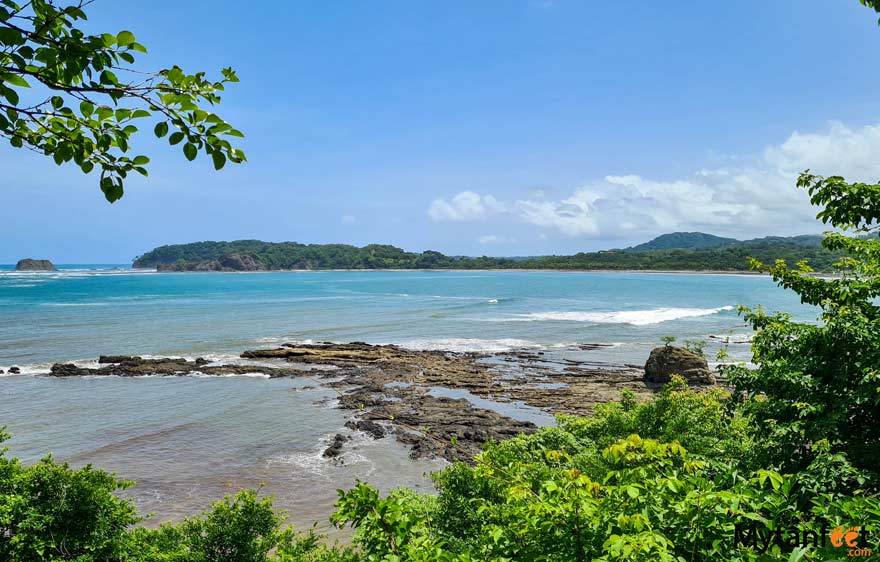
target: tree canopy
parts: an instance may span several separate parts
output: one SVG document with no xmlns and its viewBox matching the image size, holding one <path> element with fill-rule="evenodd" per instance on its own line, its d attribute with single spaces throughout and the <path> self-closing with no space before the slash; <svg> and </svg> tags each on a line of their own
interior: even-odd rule
<svg viewBox="0 0 880 562">
<path fill-rule="evenodd" d="M 114 33 L 88 34 L 76 26 L 87 18 L 86 10 L 92 0 L 66 2 L 50 0 L 0 0 L 0 135 L 16 148 L 25 148 L 52 158 L 59 165 L 72 162 L 86 174 L 100 170 L 99 185 L 106 199 L 112 203 L 123 196 L 125 179 L 132 171 L 147 176 L 148 156 L 134 152 L 132 143 L 142 124 L 153 118 L 153 133 L 173 145 L 180 145 L 184 156 L 191 162 L 200 152 L 212 158 L 215 169 L 220 170 L 227 162 L 240 163 L 246 159 L 242 150 L 233 146 L 229 139 L 244 135 L 212 111 L 226 85 L 239 81 L 232 68 L 222 69 L 220 78 L 212 81 L 204 72 L 188 73 L 178 66 L 156 71 L 145 70 L 135 65 L 136 59 L 148 51 L 129 30 Z"/>
<path fill-rule="evenodd" d="M 225 242 L 209 241 L 158 247 L 137 258 L 133 267 L 154 268 L 166 271 L 279 270 L 302 269 L 543 269 L 566 270 L 633 270 L 746 271 L 749 267 L 747 257 L 765 260 L 783 258 L 794 262 L 806 260 L 817 270 L 828 271 L 845 253 L 825 248 L 811 236 L 764 238 L 732 243 L 722 247 L 708 249 L 670 248 L 639 251 L 616 250 L 573 254 L 515 258 L 449 256 L 430 250 L 421 253 L 409 252 L 393 246 L 373 244 L 362 247 L 340 244 L 300 244 L 292 242 L 275 243 L 252 240 Z"/>
</svg>

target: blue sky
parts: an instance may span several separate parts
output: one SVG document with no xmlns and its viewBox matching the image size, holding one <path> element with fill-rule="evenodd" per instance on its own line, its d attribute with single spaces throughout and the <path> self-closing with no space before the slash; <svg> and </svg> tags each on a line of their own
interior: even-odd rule
<svg viewBox="0 0 880 562">
<path fill-rule="evenodd" d="M 98 0 L 89 7 L 91 32 L 132 30 L 151 52 L 140 65 L 157 69 L 177 63 L 190 71 L 234 66 L 242 80 L 226 96 L 219 112 L 245 132 L 249 164 L 214 172 L 208 160 L 190 164 L 179 153 L 144 136 L 135 146 L 153 158 L 150 179 L 129 181 L 124 199 L 111 206 L 102 199 L 95 177 L 10 147 L 0 147 L 0 264 L 31 256 L 67 263 L 125 262 L 159 244 L 250 238 L 311 243 L 389 243 L 413 250 L 433 249 L 452 254 L 524 255 L 573 252 L 628 245 L 671 230 L 698 230 L 741 237 L 822 231 L 792 178 L 805 167 L 867 181 L 880 178 L 880 73 L 880 32 L 874 15 L 853 0 L 744 0 L 737 2 L 610 2 L 562 0 L 432 1 L 181 1 L 121 2 Z"/>
</svg>

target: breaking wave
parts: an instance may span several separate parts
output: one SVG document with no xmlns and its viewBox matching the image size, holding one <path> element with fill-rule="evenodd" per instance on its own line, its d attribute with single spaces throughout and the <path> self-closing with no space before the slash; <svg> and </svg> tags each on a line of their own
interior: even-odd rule
<svg viewBox="0 0 880 562">
<path fill-rule="evenodd" d="M 662 308 L 646 310 L 613 311 L 605 312 L 552 311 L 523 314 L 504 319 L 495 319 L 495 321 L 560 321 L 583 322 L 603 324 L 628 324 L 638 326 L 649 325 L 681 319 L 713 315 L 721 312 L 733 310 L 734 306 L 724 306 L 716 308 Z"/>
<path fill-rule="evenodd" d="M 495 353 L 527 349 L 543 349 L 545 346 L 527 340 L 511 338 L 493 339 L 458 338 L 439 338 L 435 339 L 419 339 L 403 342 L 402 347 L 419 351 L 437 351 Z"/>
</svg>

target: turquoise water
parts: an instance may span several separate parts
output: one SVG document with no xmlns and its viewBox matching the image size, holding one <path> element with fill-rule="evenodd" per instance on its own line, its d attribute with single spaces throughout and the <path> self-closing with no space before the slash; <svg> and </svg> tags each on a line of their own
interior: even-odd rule
<svg viewBox="0 0 880 562">
<path fill-rule="evenodd" d="M 268 379 L 255 377 L 107 378 L 55 379 L 41 376 L 54 361 L 92 361 L 100 354 L 184 355 L 233 361 L 242 350 L 287 341 L 362 341 L 458 351 L 544 350 L 547 355 L 597 362 L 642 364 L 663 335 L 697 339 L 733 335 L 735 341 L 747 341 L 749 331 L 733 308 L 738 304 L 759 305 L 810 320 L 815 314 L 763 276 L 527 272 L 304 272 L 240 274 L 202 273 L 161 274 L 100 266 L 72 266 L 55 273 L 18 273 L 0 270 L 0 368 L 19 365 L 23 374 L 0 376 L 0 420 L 13 434 L 12 453 L 31 463 L 48 452 L 77 466 L 92 463 L 139 482 L 130 492 L 142 511 L 156 513 L 150 524 L 204 510 L 212 499 L 261 484 L 301 527 L 328 518 L 337 490 L 364 479 L 385 489 L 402 485 L 430 489 L 424 474 L 443 463 L 408 460 L 406 451 L 390 438 L 374 442 L 357 435 L 337 465 L 320 456 L 329 438 L 341 431 L 348 413 L 333 407 L 334 394 L 306 379 Z M 749 357 L 748 343 L 733 343 L 729 352 L 742 360 Z M 610 344 L 597 351 L 583 351 L 580 344 Z M 718 340 L 711 340 L 710 355 L 719 347 Z"/>
<path fill-rule="evenodd" d="M 663 335 L 675 335 L 682 339 L 734 334 L 736 340 L 749 332 L 734 308 L 739 304 L 789 311 L 810 319 L 816 314 L 800 306 L 796 296 L 777 288 L 769 278 L 756 276 L 534 272 L 302 272 L 231 274 L 211 273 L 154 273 L 76 268 L 51 274 L 0 272 L 0 367 L 92 358 L 99 354 L 125 354 L 234 355 L 244 349 L 288 340 L 394 342 L 414 347 L 499 351 L 516 347 L 566 350 L 582 343 L 607 343 L 616 347 L 585 355 L 598 361 L 640 363 Z M 747 358 L 747 346 L 733 344 L 731 351 Z"/>
</svg>

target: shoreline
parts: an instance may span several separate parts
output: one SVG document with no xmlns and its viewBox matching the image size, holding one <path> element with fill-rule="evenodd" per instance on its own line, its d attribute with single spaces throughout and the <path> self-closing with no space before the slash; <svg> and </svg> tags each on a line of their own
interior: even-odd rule
<svg viewBox="0 0 880 562">
<path fill-rule="evenodd" d="M 288 269 L 241 271 L 222 270 L 212 271 L 180 270 L 161 270 L 150 268 L 130 268 L 131 271 L 163 273 L 198 273 L 202 274 L 219 273 L 239 274 L 248 273 L 310 273 L 333 272 L 439 272 L 462 273 L 472 272 L 479 273 L 501 272 L 522 273 L 532 272 L 539 273 L 572 273 L 633 274 L 704 275 L 729 275 L 762 276 L 769 277 L 768 273 L 762 272 L 739 270 L 655 270 L 633 269 L 544 269 L 518 268 L 478 269 L 398 269 L 394 268 L 368 269 Z M 815 272 L 819 275 L 831 275 L 831 273 Z"/>
</svg>

